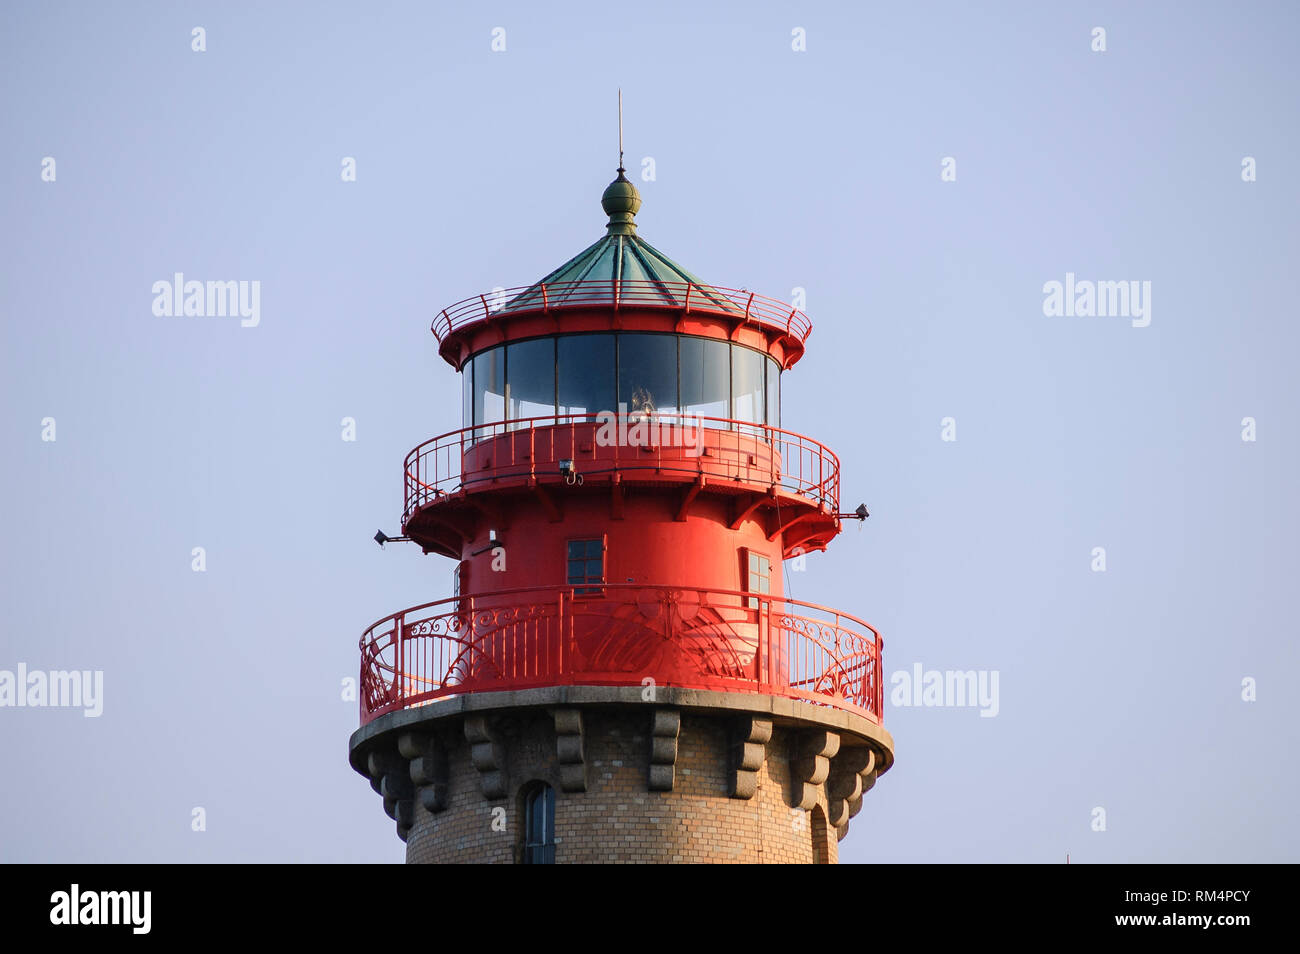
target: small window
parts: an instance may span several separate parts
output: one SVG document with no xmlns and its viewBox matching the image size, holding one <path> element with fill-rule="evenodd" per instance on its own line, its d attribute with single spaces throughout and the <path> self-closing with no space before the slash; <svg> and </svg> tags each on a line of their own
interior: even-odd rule
<svg viewBox="0 0 1300 954">
<path fill-rule="evenodd" d="M 456 607 L 460 611 L 460 598 L 464 595 L 468 595 L 468 585 L 470 570 L 470 561 L 464 560 L 457 564 L 453 572 L 453 597 L 457 600 Z"/>
<path fill-rule="evenodd" d="M 539 783 L 528 791 L 525 798 L 525 838 L 523 856 L 523 864 L 555 864 L 555 839 L 554 835 L 555 801 L 554 788 L 544 783 Z"/>
<path fill-rule="evenodd" d="M 771 574 L 770 561 L 767 557 L 752 551 L 746 550 L 746 582 L 745 589 L 753 593 L 770 594 L 771 590 L 770 582 Z M 757 597 L 749 597 L 746 604 L 751 608 L 757 608 L 759 604 Z"/>
<path fill-rule="evenodd" d="M 815 805 L 811 813 L 811 831 L 813 864 L 830 864 L 830 835 L 825 813 L 820 805 Z"/>
<path fill-rule="evenodd" d="M 567 584 L 575 587 L 575 595 L 597 595 L 601 592 L 598 586 L 589 586 L 588 584 L 604 584 L 604 543 L 602 539 L 588 539 L 567 541 Z"/>
</svg>

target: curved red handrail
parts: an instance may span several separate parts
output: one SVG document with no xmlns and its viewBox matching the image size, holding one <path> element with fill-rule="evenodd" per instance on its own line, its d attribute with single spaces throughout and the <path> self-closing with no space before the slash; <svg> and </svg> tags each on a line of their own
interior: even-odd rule
<svg viewBox="0 0 1300 954">
<path fill-rule="evenodd" d="M 603 584 L 598 595 L 568 587 L 531 587 L 444 599 L 402 610 L 375 622 L 361 637 L 360 714 L 363 725 L 385 714 L 460 694 L 566 685 L 643 686 L 648 676 L 656 685 L 781 696 L 852 712 L 879 723 L 883 712 L 882 638 L 874 628 L 854 616 L 814 604 L 735 590 L 632 584 Z"/>
<path fill-rule="evenodd" d="M 790 493 L 811 499 L 831 514 L 839 513 L 840 467 L 838 457 L 824 444 L 800 434 L 767 425 L 722 418 L 658 412 L 646 418 L 646 434 L 657 433 L 662 439 L 652 447 L 635 444 L 602 445 L 600 464 L 606 469 L 657 467 L 777 486 Z M 595 457 L 594 436 L 602 423 L 611 420 L 631 435 L 640 419 L 637 415 L 585 414 L 536 417 L 464 428 L 426 440 L 411 451 L 405 459 L 403 524 L 420 508 L 466 486 L 509 478 L 556 474 L 560 460 L 574 460 L 580 468 L 585 455 Z M 465 476 L 466 457 L 476 448 L 489 465 L 476 467 L 468 481 Z M 709 449 L 709 456 L 682 452 L 687 443 Z"/>
<path fill-rule="evenodd" d="M 431 330 L 441 345 L 450 335 L 476 323 L 506 317 L 571 308 L 596 306 L 664 308 L 687 312 L 719 315 L 767 327 L 805 343 L 813 327 L 804 312 L 781 301 L 756 294 L 747 290 L 687 282 L 668 282 L 643 279 L 623 279 L 619 281 L 601 280 L 559 282 L 500 289 L 468 298 L 444 308 L 433 320 Z"/>
</svg>

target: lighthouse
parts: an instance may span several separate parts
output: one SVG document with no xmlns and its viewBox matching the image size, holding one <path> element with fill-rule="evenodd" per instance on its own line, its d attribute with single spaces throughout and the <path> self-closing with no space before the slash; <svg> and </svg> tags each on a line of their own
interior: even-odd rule
<svg viewBox="0 0 1300 954">
<path fill-rule="evenodd" d="M 842 513 L 840 460 L 827 445 L 783 427 L 781 395 L 812 331 L 806 314 L 780 301 L 702 281 L 637 235 L 641 198 L 621 164 L 601 198 L 606 234 L 532 285 L 476 295 L 440 311 L 431 325 L 440 356 L 463 378 L 463 427 L 420 443 L 404 460 L 402 534 L 428 554 L 454 560 L 453 584 L 433 601 L 392 613 L 367 628 L 360 639 L 360 726 L 349 739 L 350 763 L 378 792 L 412 863 L 522 863 L 653 862 L 832 863 L 866 792 L 893 763 L 894 742 L 883 726 L 882 637 L 850 613 L 786 597 L 783 561 L 825 549 L 856 512 Z"/>
</svg>

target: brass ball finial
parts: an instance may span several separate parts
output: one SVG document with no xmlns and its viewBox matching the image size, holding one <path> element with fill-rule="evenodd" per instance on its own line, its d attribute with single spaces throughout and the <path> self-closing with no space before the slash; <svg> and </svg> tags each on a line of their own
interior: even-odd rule
<svg viewBox="0 0 1300 954">
<path fill-rule="evenodd" d="M 617 178 L 610 183 L 604 191 L 601 198 L 602 209 L 609 217 L 607 228 L 609 234 L 635 234 L 636 228 L 634 218 L 641 205 L 641 198 L 635 186 L 624 174 L 625 170 L 620 166 Z"/>
</svg>

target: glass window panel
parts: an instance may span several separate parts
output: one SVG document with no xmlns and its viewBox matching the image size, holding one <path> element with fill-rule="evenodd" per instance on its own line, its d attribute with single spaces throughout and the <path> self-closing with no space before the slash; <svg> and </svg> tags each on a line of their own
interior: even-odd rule
<svg viewBox="0 0 1300 954">
<path fill-rule="evenodd" d="M 595 557 L 600 557 L 602 552 L 602 541 L 598 539 L 591 540 L 568 541 L 568 557 L 572 560 L 580 560 Z"/>
<path fill-rule="evenodd" d="M 726 342 L 683 336 L 680 341 L 680 366 L 681 408 L 688 413 L 708 417 L 729 418 L 730 373 L 729 346 Z M 723 423 L 705 422 L 706 426 L 725 427 Z"/>
<path fill-rule="evenodd" d="M 528 806 L 528 838 L 530 847 L 543 843 L 545 839 L 543 814 L 539 809 L 543 806 L 537 792 L 530 796 Z"/>
<path fill-rule="evenodd" d="M 474 425 L 498 423 L 504 420 L 505 398 L 504 348 L 496 347 L 476 355 L 473 360 L 474 387 Z M 479 437 L 493 432 L 490 428 L 479 433 Z"/>
<path fill-rule="evenodd" d="M 604 564 L 603 541 L 599 538 L 592 540 L 568 541 L 566 546 L 567 560 L 567 584 L 575 587 L 574 593 L 579 596 L 600 594 L 600 588 L 595 586 L 584 586 L 583 584 L 599 584 L 604 582 Z"/>
<path fill-rule="evenodd" d="M 555 402 L 555 342 L 552 337 L 512 343 L 508 345 L 506 368 L 508 377 L 508 418 L 513 421 L 532 418 L 542 418 L 530 426 L 542 426 L 553 422 Z"/>
<path fill-rule="evenodd" d="M 467 428 L 473 425 L 473 409 L 474 405 L 473 384 L 473 364 L 471 360 L 462 367 L 463 389 L 463 405 L 462 426 Z"/>
<path fill-rule="evenodd" d="M 677 336 L 660 334 L 620 334 L 619 339 L 618 370 L 618 403 L 626 405 L 628 413 L 645 412 L 675 413 L 678 406 Z"/>
<path fill-rule="evenodd" d="M 594 415 L 602 411 L 616 411 L 614 380 L 615 376 L 614 336 L 609 334 L 561 336 L 558 341 L 557 371 L 558 372 L 559 415 Z"/>
<path fill-rule="evenodd" d="M 741 346 L 733 346 L 732 351 L 732 375 L 733 417 L 737 420 L 762 424 L 765 412 L 764 395 L 764 356 L 758 352 Z"/>
<path fill-rule="evenodd" d="M 767 410 L 766 423 L 773 427 L 780 428 L 780 365 L 769 357 L 766 361 L 767 372 L 766 393 Z"/>
<path fill-rule="evenodd" d="M 750 592 L 766 594 L 770 594 L 770 562 L 767 557 L 749 551 L 748 556 L 748 578 L 746 582 L 746 587 Z M 750 608 L 757 608 L 758 600 L 751 596 L 746 602 Z"/>
<path fill-rule="evenodd" d="M 555 860 L 554 817 L 554 790 L 548 785 L 543 784 L 528 794 L 525 809 L 525 839 L 524 864 L 553 864 Z"/>
</svg>

